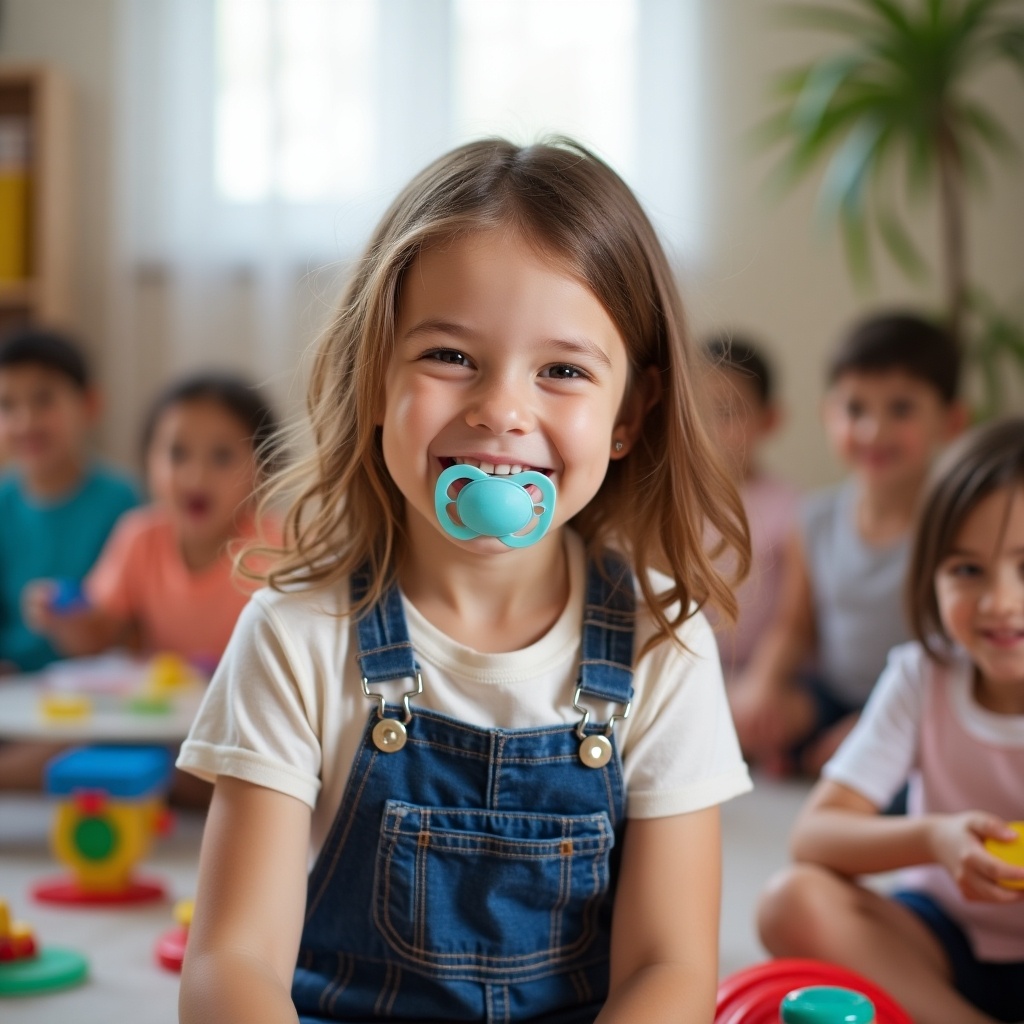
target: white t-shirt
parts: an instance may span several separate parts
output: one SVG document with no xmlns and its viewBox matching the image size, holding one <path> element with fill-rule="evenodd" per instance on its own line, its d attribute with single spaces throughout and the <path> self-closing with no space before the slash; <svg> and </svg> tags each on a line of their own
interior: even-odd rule
<svg viewBox="0 0 1024 1024">
<path fill-rule="evenodd" d="M 1024 817 L 1024 715 L 1000 715 L 978 705 L 973 693 L 973 665 L 961 651 L 947 666 L 930 659 L 918 643 L 896 646 L 854 730 L 823 769 L 823 775 L 860 793 L 878 807 L 885 807 L 909 778 L 908 815 L 947 814 L 980 809 L 1010 821 Z M 1024 961 L 1024 903 L 1004 904 L 964 900 L 948 872 L 937 864 L 924 864 L 902 870 L 899 877 L 900 886 L 930 893 L 965 930 L 978 957 L 989 961 Z"/>
<path fill-rule="evenodd" d="M 369 714 L 377 705 L 362 693 L 355 626 L 348 615 L 349 587 L 347 579 L 325 588 L 257 592 L 243 613 L 177 761 L 179 767 L 208 780 L 224 774 L 291 795 L 313 808 L 312 847 L 318 852 L 335 817 Z M 679 631 L 689 653 L 664 642 L 641 658 L 634 673 L 634 699 L 629 717 L 615 725 L 615 738 L 622 756 L 629 817 L 665 817 L 716 805 L 752 788 L 733 729 L 712 631 L 701 614 L 695 614 Z M 571 703 L 578 675 L 585 588 L 585 553 L 581 538 L 566 530 L 571 592 L 563 614 L 544 637 L 524 649 L 506 653 L 482 653 L 452 641 L 402 598 L 410 636 L 425 688 L 410 706 L 431 709 L 479 727 L 526 728 L 580 720 Z M 654 632 L 653 620 L 638 602 L 635 650 Z M 396 703 L 411 683 L 403 680 L 375 687 Z M 592 720 L 603 721 L 619 706 L 591 705 Z"/>
</svg>

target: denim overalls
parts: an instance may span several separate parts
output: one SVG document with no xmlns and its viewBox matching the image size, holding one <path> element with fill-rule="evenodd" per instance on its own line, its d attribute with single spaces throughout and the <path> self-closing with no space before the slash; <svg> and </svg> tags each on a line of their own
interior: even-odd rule
<svg viewBox="0 0 1024 1024">
<path fill-rule="evenodd" d="M 610 726 L 627 713 L 631 696 L 634 611 L 633 577 L 619 559 L 605 558 L 605 572 L 589 563 L 579 687 L 564 699 L 581 713 L 579 724 L 512 730 L 474 727 L 414 705 L 387 705 L 377 696 L 336 817 L 309 879 L 306 916 L 292 993 L 301 1021 L 500 1021 L 592 1022 L 607 997 L 611 911 L 625 817 L 621 764 Z M 364 693 L 384 680 L 419 679 L 398 590 L 393 588 L 357 624 Z M 372 732 L 405 720 L 408 737 L 402 749 L 380 750 Z M 590 725 L 587 704 L 621 703 L 609 723 Z M 584 757 L 608 762 L 598 768 L 584 763 Z M 356 598 L 364 584 L 353 580 Z"/>
</svg>

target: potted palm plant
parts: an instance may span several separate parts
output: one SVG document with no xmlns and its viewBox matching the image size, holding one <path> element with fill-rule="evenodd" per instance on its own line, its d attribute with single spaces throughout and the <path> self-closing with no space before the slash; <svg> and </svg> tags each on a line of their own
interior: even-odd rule
<svg viewBox="0 0 1024 1024">
<path fill-rule="evenodd" d="M 788 24 L 825 30 L 840 41 L 836 51 L 780 75 L 775 87 L 776 109 L 760 128 L 761 141 L 782 148 L 782 157 L 772 176 L 777 183 L 789 186 L 824 164 L 825 170 L 819 194 L 819 213 L 840 226 L 848 264 L 858 281 L 869 279 L 872 261 L 871 238 L 879 238 L 897 264 L 913 279 L 923 280 L 931 270 L 898 211 L 895 200 L 902 188 L 908 197 L 928 196 L 936 201 L 940 232 L 939 270 L 942 284 L 943 316 L 952 332 L 982 365 L 986 412 L 999 403 L 999 374 L 994 367 L 1008 354 L 1024 372 L 1024 328 L 970 280 L 967 263 L 967 203 L 970 189 L 981 181 L 987 157 L 1013 158 L 1018 154 L 1010 133 L 989 108 L 966 88 L 981 70 L 1005 61 L 1024 76 L 1024 14 L 1020 0 L 823 0 L 817 3 L 787 4 L 781 11 Z"/>
</svg>

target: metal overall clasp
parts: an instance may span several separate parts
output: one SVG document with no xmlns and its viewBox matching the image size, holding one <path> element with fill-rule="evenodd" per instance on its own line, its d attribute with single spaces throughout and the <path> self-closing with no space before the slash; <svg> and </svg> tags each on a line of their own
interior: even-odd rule
<svg viewBox="0 0 1024 1024">
<path fill-rule="evenodd" d="M 391 753 L 399 751 L 405 746 L 407 739 L 407 726 L 413 717 L 409 701 L 423 692 L 423 684 L 421 672 L 417 669 L 415 673 L 415 688 L 404 693 L 402 700 L 405 714 L 403 719 L 389 717 L 385 715 L 386 702 L 383 694 L 370 691 L 368 678 L 362 677 L 362 688 L 365 696 L 378 702 L 377 714 L 378 720 L 371 733 L 372 740 L 377 749 L 384 753 Z"/>
<path fill-rule="evenodd" d="M 590 720 L 590 711 L 578 702 L 583 689 L 582 684 L 578 684 L 573 697 L 573 708 L 583 715 L 576 727 L 576 735 L 580 739 L 579 756 L 582 763 L 589 768 L 602 768 L 610 761 L 613 749 L 611 739 L 616 721 L 627 719 L 631 708 L 631 700 L 620 704 L 624 711 L 612 715 L 608 720 L 602 733 L 587 734 L 585 730 Z"/>
</svg>

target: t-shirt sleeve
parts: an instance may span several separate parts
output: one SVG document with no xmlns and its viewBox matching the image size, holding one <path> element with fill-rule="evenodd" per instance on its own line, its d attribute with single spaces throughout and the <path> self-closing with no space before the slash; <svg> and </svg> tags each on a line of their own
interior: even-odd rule
<svg viewBox="0 0 1024 1024">
<path fill-rule="evenodd" d="M 308 681 L 301 681 L 294 667 L 300 663 L 271 606 L 257 593 L 244 608 L 177 760 L 178 767 L 211 782 L 222 774 L 285 793 L 314 807 L 320 790 L 321 746 L 313 723 L 317 717 L 315 696 Z"/>
<path fill-rule="evenodd" d="M 908 778 L 917 760 L 918 728 L 921 717 L 925 680 L 928 669 L 927 659 L 920 645 L 913 643 L 894 648 L 889 655 L 887 663 L 855 727 L 822 771 L 823 777 L 840 783 L 856 791 L 880 808 L 888 806 Z"/>
<path fill-rule="evenodd" d="M 688 650 L 680 650 L 675 644 L 663 643 L 639 660 L 635 677 L 638 693 L 636 717 L 623 750 L 628 799 L 627 814 L 634 818 L 664 817 L 694 811 L 722 803 L 753 788 L 738 744 L 725 691 L 719 657 L 712 630 L 700 612 L 686 621 L 680 636 Z"/>
</svg>

